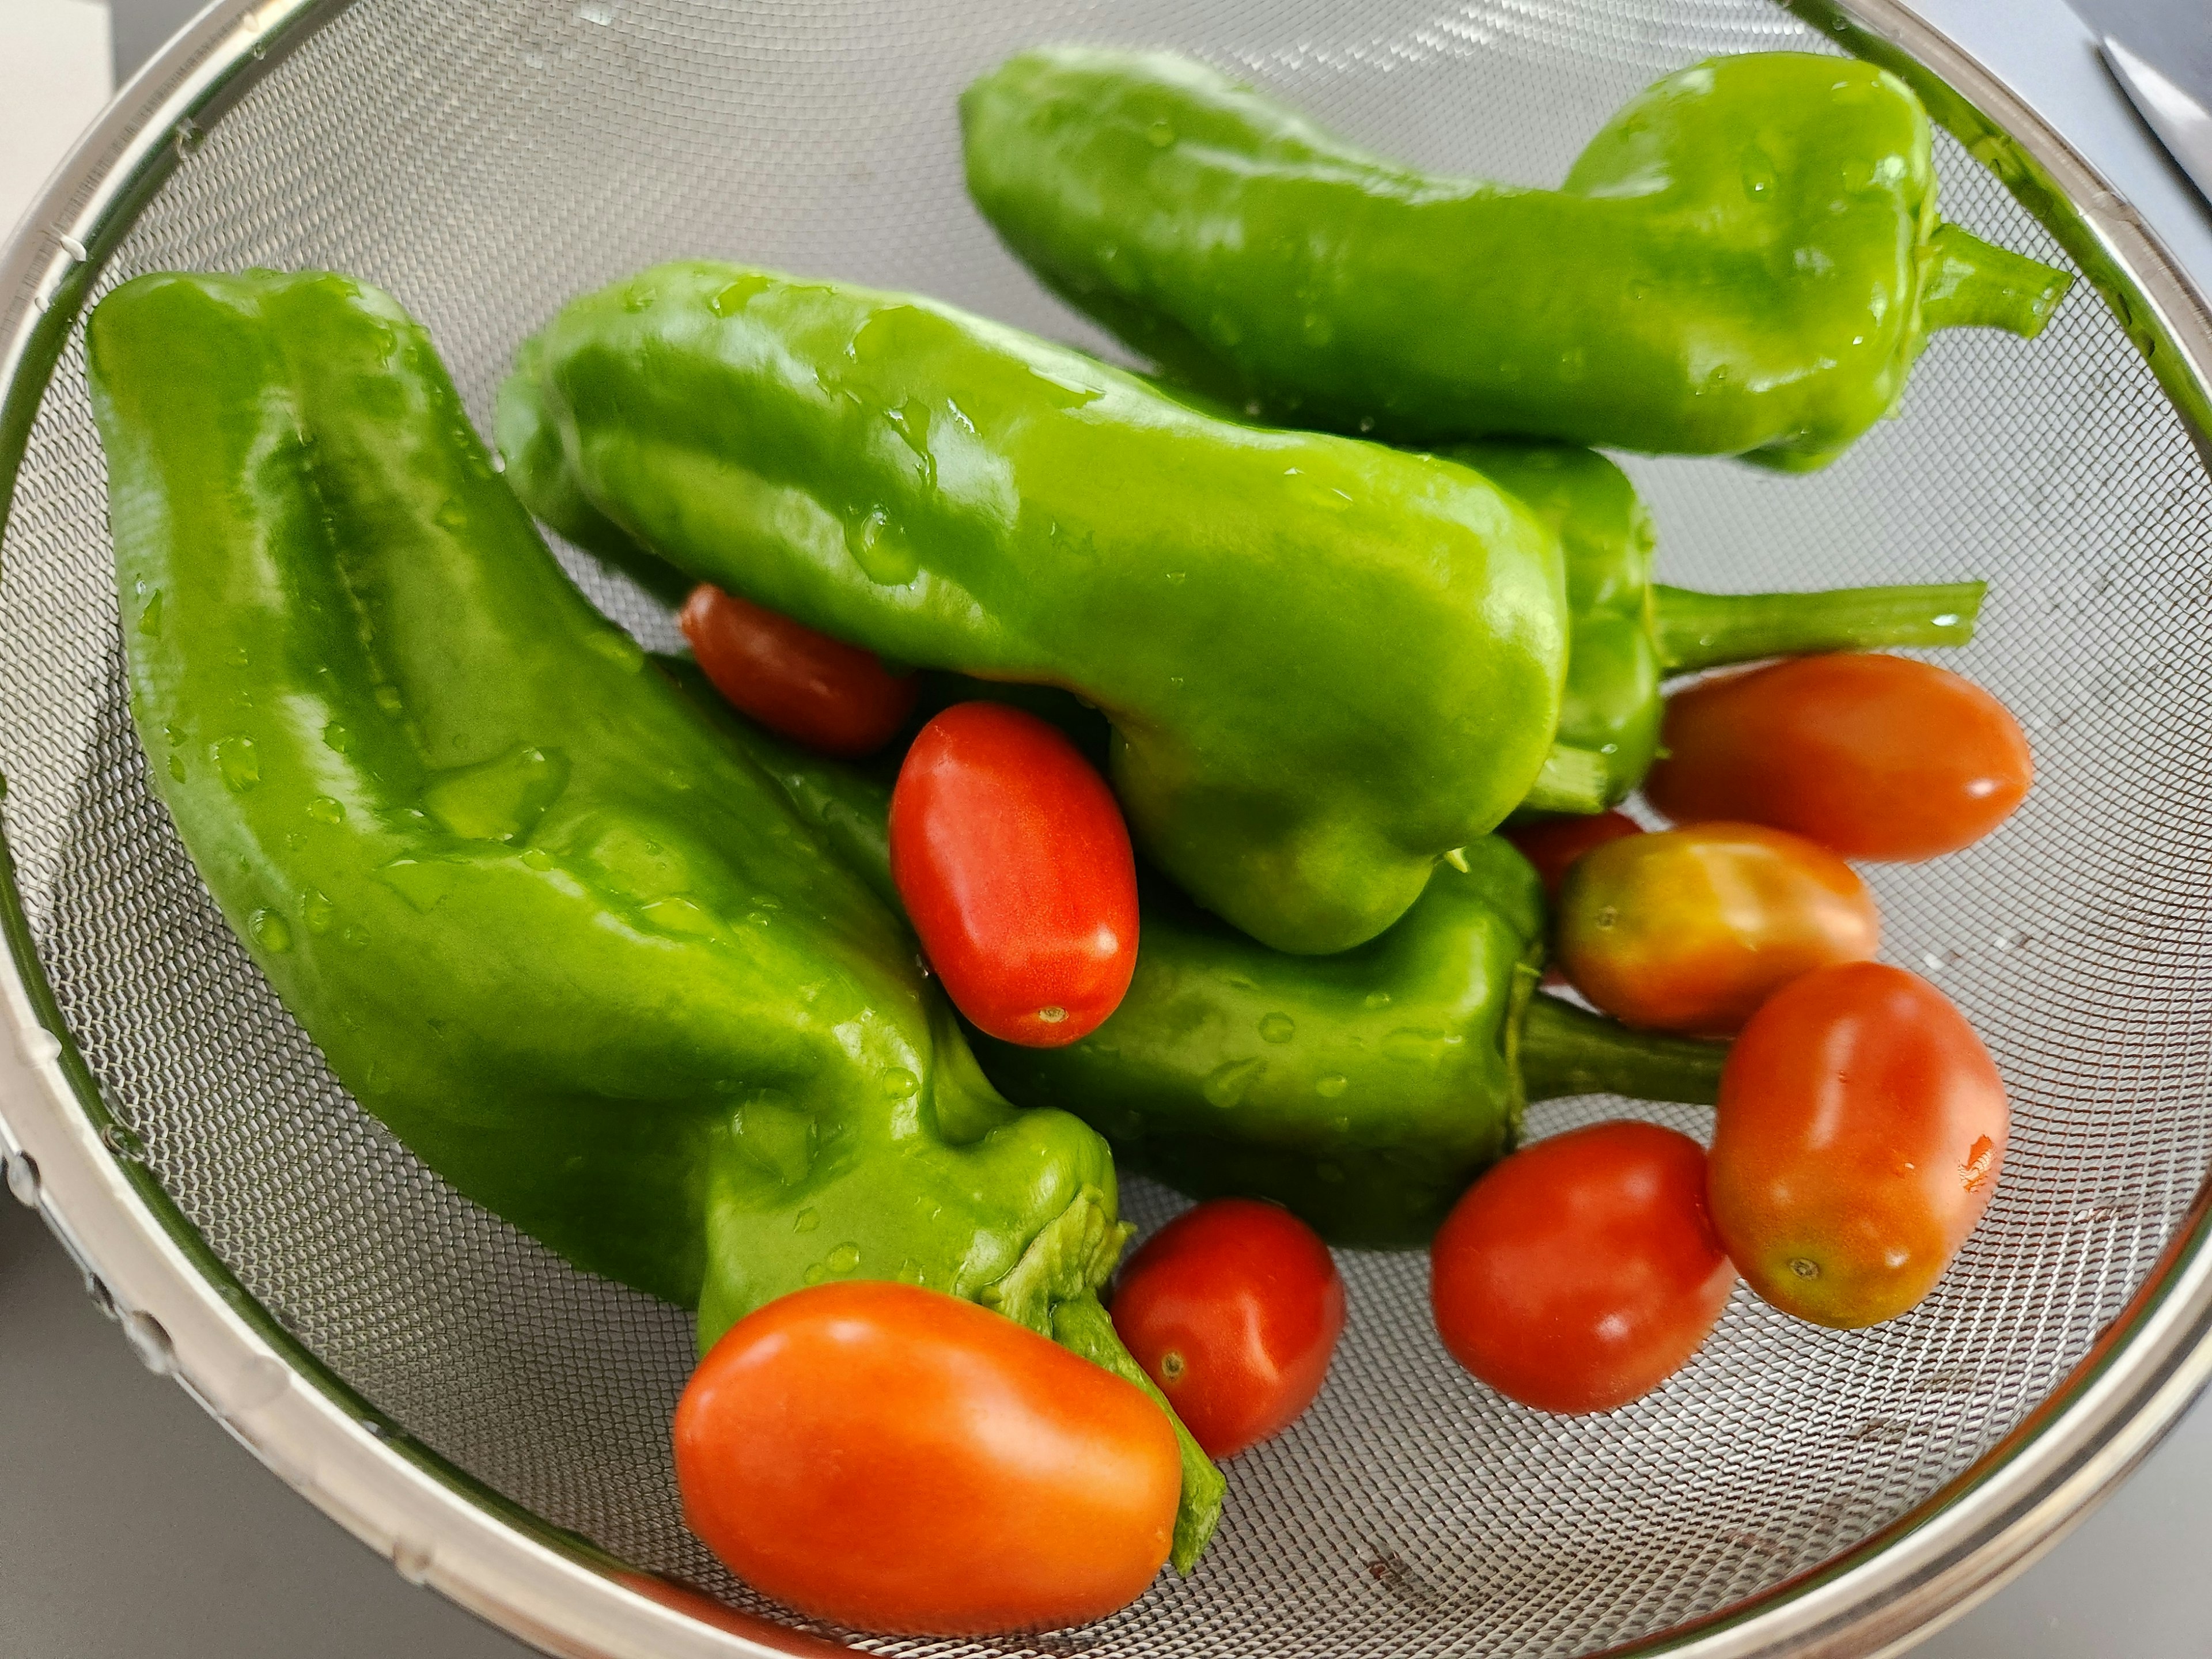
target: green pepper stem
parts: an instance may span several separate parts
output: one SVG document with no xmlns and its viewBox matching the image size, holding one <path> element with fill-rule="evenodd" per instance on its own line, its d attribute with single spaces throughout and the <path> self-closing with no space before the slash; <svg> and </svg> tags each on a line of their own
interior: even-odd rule
<svg viewBox="0 0 2212 1659">
<path fill-rule="evenodd" d="M 1608 771 L 1604 757 L 1592 750 L 1555 743 L 1546 757 L 1540 774 L 1518 807 L 1522 811 L 1586 815 L 1602 811 L 1608 805 Z"/>
<path fill-rule="evenodd" d="M 1986 585 L 1971 582 L 1869 587 L 1804 592 L 1715 594 L 1655 584 L 1652 590 L 1654 635 L 1662 669 L 1672 673 L 1771 657 L 1896 647 L 1961 646 L 1972 639 Z"/>
<path fill-rule="evenodd" d="M 1921 320 L 1926 331 L 1955 326 L 1990 326 L 2031 339 L 2040 332 L 2074 282 L 2070 275 L 1978 239 L 1955 224 L 1944 223 L 1935 230 L 1924 252 L 1921 294 Z"/>
<path fill-rule="evenodd" d="M 1170 1557 L 1179 1573 L 1188 1575 L 1202 1554 L 1218 1521 L 1225 1492 L 1225 1478 L 1203 1450 L 1164 1396 L 1124 1346 L 1107 1312 L 1094 1295 L 1086 1295 L 1058 1304 L 1053 1310 L 1053 1334 L 1063 1346 L 1138 1387 L 1165 1413 L 1174 1430 L 1181 1453 L 1182 1486 Z"/>
<path fill-rule="evenodd" d="M 1540 994 L 1529 999 L 1517 1047 L 1526 1098 L 1532 1101 L 1606 1092 L 1644 1100 L 1710 1104 L 1715 1102 L 1728 1044 L 1634 1030 L 1614 1021 L 1587 1012 L 1556 997 Z"/>
</svg>

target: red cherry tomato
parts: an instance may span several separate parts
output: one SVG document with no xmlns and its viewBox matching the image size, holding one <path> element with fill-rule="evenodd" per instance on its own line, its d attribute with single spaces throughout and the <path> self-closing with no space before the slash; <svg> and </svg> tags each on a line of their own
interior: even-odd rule
<svg viewBox="0 0 2212 1659">
<path fill-rule="evenodd" d="M 954 1004 L 985 1033 L 1030 1047 L 1061 1047 L 1088 1035 L 1117 1007 L 1133 975 L 1139 927 L 1132 845 L 1119 807 L 1103 779 L 1062 733 L 1037 717 L 995 702 L 975 702 L 948 708 L 925 726 L 904 760 L 890 799 L 889 840 L 892 878 L 931 963 Z"/>
<path fill-rule="evenodd" d="M 718 1557 L 756 1589 L 804 1613 L 863 1629 L 900 1634 L 964 1636 L 1066 1626 L 1103 1617 L 1141 1594 L 1167 1558 L 1182 1484 L 1177 1443 L 1166 1415 L 1136 1388 L 1001 1316 L 938 1291 L 896 1283 L 843 1281 L 790 1293 L 737 1322 L 700 1364 L 678 1404 L 674 1426 L 676 1472 L 689 1525 Z"/>
<path fill-rule="evenodd" d="M 703 673 L 727 701 L 763 725 L 822 753 L 851 758 L 873 752 L 896 734 L 914 708 L 919 687 L 915 675 L 892 675 L 873 653 L 825 635 L 794 620 L 704 583 L 691 592 L 678 619 Z"/>
<path fill-rule="evenodd" d="M 1928 981 L 1896 967 L 1867 962 L 1827 968 L 1802 977 L 1766 1002 L 1739 1036 L 1723 1069 L 1708 1182 L 1718 1234 L 1754 1291 L 1783 1310 L 1823 1325 L 1853 1328 L 1899 1316 L 1924 1297 L 1983 1214 L 1996 1188 L 2008 1133 L 2008 1104 L 1996 1066 L 1961 1013 Z"/>
<path fill-rule="evenodd" d="M 1234 1197 L 1203 1203 L 1164 1226 L 1123 1266 L 1111 1313 L 1123 1341 L 1210 1456 L 1224 1459 L 1279 1431 L 1306 1410 L 1321 1389 L 1346 1317 L 1343 1285 L 1326 1246 L 1307 1224 L 1275 1206 Z"/>
<path fill-rule="evenodd" d="M 1647 799 L 1680 823 L 1718 818 L 1755 822 L 1790 830 L 1856 859 L 1915 862 L 1965 848 L 1990 833 L 2017 808 L 2033 782 L 2033 759 L 2017 720 L 1996 697 L 1954 672 L 1916 660 L 1880 654 L 1846 653 L 1801 659 L 1695 684 L 1668 699 L 1661 740 L 1665 755 L 1644 781 Z"/>
<path fill-rule="evenodd" d="M 1880 942 L 1880 915 L 1873 896 L 1850 867 L 1823 847 L 1785 832 L 1753 824 L 1717 823 L 1613 841 L 1578 859 L 1564 878 L 1555 921 L 1559 959 L 1569 979 L 1594 1004 L 1632 1026 L 1711 1036 L 1733 1034 L 1771 994 L 1802 974 L 1833 963 L 1871 957 Z"/>
<path fill-rule="evenodd" d="M 1504 831 L 1505 836 L 1536 870 L 1548 897 L 1556 901 L 1566 869 L 1585 854 L 1609 842 L 1644 833 L 1638 823 L 1617 810 L 1589 815 L 1556 817 Z"/>
<path fill-rule="evenodd" d="M 1555 1413 L 1607 1412 L 1645 1395 L 1690 1360 L 1718 1320 L 1736 1275 L 1706 1215 L 1705 1154 L 1693 1139 L 1658 1126 L 1625 1121 L 1601 1123 L 1531 1144 L 1492 1168 L 1458 1203 L 1432 1242 L 1432 1305 L 1439 1334 L 1454 1358 L 1476 1376 L 1518 1402 Z"/>
</svg>

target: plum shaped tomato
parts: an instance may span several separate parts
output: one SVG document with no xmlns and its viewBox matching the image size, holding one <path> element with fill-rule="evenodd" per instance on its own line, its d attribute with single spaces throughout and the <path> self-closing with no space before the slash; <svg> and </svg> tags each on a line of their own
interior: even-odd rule
<svg viewBox="0 0 2212 1659">
<path fill-rule="evenodd" d="M 1568 978 L 1592 1003 L 1632 1026 L 1708 1036 L 1730 1036 L 1779 987 L 1817 967 L 1873 957 L 1880 939 L 1879 908 L 1860 878 L 1832 851 L 1787 832 L 1754 824 L 1716 823 L 1612 841 L 1577 859 L 1564 878 L 1554 926 L 1559 961 Z"/>
<path fill-rule="evenodd" d="M 1695 1141 L 1669 1128 L 1617 1120 L 1531 1143 L 1491 1170 L 1461 1199 L 1431 1244 L 1431 1302 L 1439 1334 L 1455 1358 L 1477 1377 L 1516 1401 L 1547 1411 L 1573 1413 L 1609 1411 L 1647 1394 L 1688 1361 L 1717 1323 L 1737 1276 L 1707 1217 L 1705 1155 Z"/>
<path fill-rule="evenodd" d="M 989 1036 L 1034 1048 L 1063 1047 L 1089 1034 L 1118 1006 L 1134 971 L 1139 922 L 1133 852 L 1124 819 L 1107 783 L 1063 733 L 1035 715 L 992 702 L 973 702 L 949 707 L 926 724 L 903 761 L 890 804 L 889 844 L 892 878 L 931 965 L 959 1011 Z"/>
<path fill-rule="evenodd" d="M 1855 859 L 1913 862 L 1963 848 L 1990 833 L 2021 804 L 2033 782 L 2033 760 L 2018 721 L 1997 698 L 1954 672 L 1915 659 L 1872 653 L 1842 653 L 1800 659 L 1695 683 L 1668 700 L 1662 736 L 1662 755 L 1644 784 L 1647 799 L 1678 823 L 1717 818 L 1757 822 L 1791 830 Z"/>
<path fill-rule="evenodd" d="M 2008 1134 L 2008 1104 L 1994 1063 L 1960 1011 L 1928 981 L 1896 967 L 1865 962 L 1830 967 L 1802 977 L 1770 999 L 1739 1036 L 1723 1071 L 1709 1170 L 1709 1194 L 1716 1229 L 1748 1282 L 1761 1297 L 1791 1315 L 1832 1328 L 1859 1328 L 1903 1314 L 1927 1295 L 1983 1214 L 1996 1188 Z"/>
<path fill-rule="evenodd" d="M 1113 1301 L 1112 1317 L 1121 1338 L 1210 1456 L 1224 1459 L 1281 1431 L 1309 1407 L 1322 1384 L 1345 1320 L 1344 1286 L 1326 1245 L 1307 1224 L 1275 1205 L 1232 1197 L 1202 1203 L 1163 1227 L 1123 1267 Z"/>
<path fill-rule="evenodd" d="M 1616 810 L 1583 816 L 1558 817 L 1507 829 L 1503 833 L 1537 872 L 1548 897 L 1556 901 L 1565 871 L 1585 854 L 1609 842 L 1644 833 L 1640 824 Z"/>
<path fill-rule="evenodd" d="M 776 612 L 704 583 L 690 593 L 678 620 L 702 672 L 727 702 L 763 725 L 821 753 L 850 758 L 869 754 L 890 740 L 912 712 L 919 692 L 916 676 L 892 674 L 873 653 L 828 636 Z"/>
<path fill-rule="evenodd" d="M 738 1321 L 712 1349 L 689 1382 L 674 1419 L 675 1468 L 689 1525 L 723 1562 L 758 1590 L 805 1613 L 866 1630 L 899 1634 L 970 1636 L 1066 1626 L 1102 1617 L 1141 1594 L 1167 1558 L 1182 1485 L 1177 1441 L 1166 1415 L 1137 1388 L 1000 1315 L 939 1291 L 896 1283 L 844 1281 L 791 1292 Z"/>
</svg>

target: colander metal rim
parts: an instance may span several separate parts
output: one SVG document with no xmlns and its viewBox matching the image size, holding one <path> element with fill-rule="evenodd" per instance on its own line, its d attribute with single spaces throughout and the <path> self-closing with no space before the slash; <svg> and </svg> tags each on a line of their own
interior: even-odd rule
<svg viewBox="0 0 2212 1659">
<path fill-rule="evenodd" d="M 102 1133 L 115 1122 L 67 1032 L 36 954 L 0 827 L 0 1146 L 12 1191 L 38 1208 L 149 1367 L 171 1376 L 274 1472 L 401 1571 L 524 1640 L 575 1659 L 703 1659 L 847 1651 L 641 1573 L 522 1510 L 401 1432 L 289 1334 L 237 1281 L 143 1164 L 114 1152 Z M 2069 1376 L 2014 1431 L 1923 1504 L 1830 1562 L 1677 1631 L 1607 1650 L 1615 1659 L 1664 1653 L 1706 1659 L 1894 1653 L 1990 1593 L 2050 1547 L 2152 1449 L 2212 1375 L 2212 1183 L 2206 1182 L 2142 1287 Z M 0 527 L 46 385 L 100 266 L 186 146 L 288 52 L 352 0 L 216 0 L 129 82 L 64 161 L 0 252 Z M 2100 290 L 2125 300 L 2121 314 L 2203 453 L 2212 459 L 2212 307 L 2124 199 L 2027 103 L 1899 0 L 1783 0 L 1814 27 L 1903 75 L 2058 238 Z"/>
</svg>

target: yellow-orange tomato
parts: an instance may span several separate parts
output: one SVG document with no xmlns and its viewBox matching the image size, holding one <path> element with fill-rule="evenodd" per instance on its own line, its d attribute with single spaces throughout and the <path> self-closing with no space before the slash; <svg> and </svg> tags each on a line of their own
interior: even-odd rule
<svg viewBox="0 0 2212 1659">
<path fill-rule="evenodd" d="M 1062 1626 L 1103 1617 L 1142 1593 L 1167 1558 L 1182 1485 L 1178 1445 L 1167 1416 L 1138 1389 L 1003 1316 L 940 1292 L 895 1283 L 840 1282 L 790 1293 L 741 1320 L 715 1345 L 688 1383 L 674 1422 L 676 1472 L 689 1525 L 729 1567 L 760 1591 L 802 1612 L 851 1626 L 888 1633 L 968 1636 Z"/>
<path fill-rule="evenodd" d="M 1787 832 L 1752 824 L 1717 823 L 1615 840 L 1589 851 L 1570 866 L 1562 882 L 1555 927 L 1559 963 L 1572 984 L 1596 1006 L 1632 1026 L 1710 1036 L 1732 1035 L 1777 989 L 1817 967 L 1872 957 L 1880 942 L 1880 913 L 1871 893 L 1849 866 L 1827 849 Z"/>
<path fill-rule="evenodd" d="M 1771 999 L 1738 1037 L 1723 1069 L 1708 1168 L 1708 1196 L 1714 1227 L 1744 1277 L 1764 1299 L 1796 1316 L 1831 1327 L 1854 1328 L 1898 1316 L 1925 1297 L 1982 1216 L 1996 1188 L 2008 1134 L 2008 1104 L 1995 1065 L 1961 1013 L 1927 981 L 1890 965 L 1862 962 L 1826 969 L 1802 978 Z"/>
</svg>

